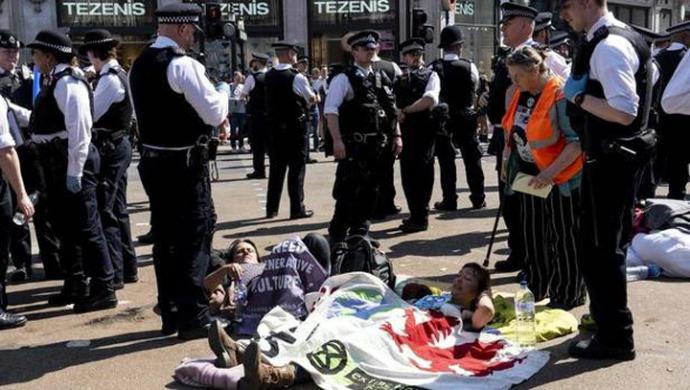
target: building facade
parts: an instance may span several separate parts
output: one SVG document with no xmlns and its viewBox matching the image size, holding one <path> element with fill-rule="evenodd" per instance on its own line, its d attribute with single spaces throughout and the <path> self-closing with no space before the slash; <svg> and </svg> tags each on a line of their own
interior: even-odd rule
<svg viewBox="0 0 690 390">
<path fill-rule="evenodd" d="M 422 8 L 428 16 L 428 23 L 435 27 L 435 41 L 427 46 L 426 57 L 429 62 L 442 54 L 437 47 L 439 32 L 446 24 L 459 24 L 465 33 L 465 56 L 473 60 L 481 70 L 488 71 L 490 60 L 500 39 L 498 24 L 500 3 L 508 0 L 238 0 L 219 0 L 224 17 L 243 20 L 248 39 L 239 47 L 245 61 L 253 51 L 271 52 L 270 43 L 280 39 L 291 39 L 302 43 L 315 66 L 350 60 L 342 48 L 342 36 L 348 32 L 368 28 L 378 30 L 382 36 L 382 56 L 398 61 L 397 44 L 409 36 L 411 9 Z M 0 28 L 8 28 L 16 32 L 25 41 L 32 39 L 40 30 L 48 28 L 62 28 L 70 33 L 74 42 L 79 44 L 85 31 L 92 28 L 107 28 L 120 37 L 122 43 L 121 58 L 123 64 L 128 65 L 151 39 L 156 29 L 154 12 L 157 7 L 182 0 L 0 0 Z M 690 19 L 690 0 L 609 0 L 609 6 L 619 19 L 659 31 L 682 20 Z M 207 61 L 223 73 L 227 73 L 232 44 L 214 43 L 207 48 Z M 557 15 L 558 0 L 511 0 L 526 2 L 541 10 L 551 10 L 555 13 L 554 24 L 563 26 Z M 443 10 L 450 4 L 454 5 L 453 11 Z"/>
</svg>

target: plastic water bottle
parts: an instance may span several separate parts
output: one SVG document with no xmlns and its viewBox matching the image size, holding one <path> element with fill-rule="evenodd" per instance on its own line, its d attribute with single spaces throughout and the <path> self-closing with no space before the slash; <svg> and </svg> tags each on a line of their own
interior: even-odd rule
<svg viewBox="0 0 690 390">
<path fill-rule="evenodd" d="M 650 279 L 657 278 L 661 276 L 661 269 L 658 265 L 654 264 L 650 264 L 648 265 L 644 265 L 631 267 L 627 267 L 626 272 L 626 278 L 628 282 L 631 282 L 639 280 Z"/>
<path fill-rule="evenodd" d="M 27 219 L 25 215 L 21 212 L 17 211 L 14 215 L 12 220 L 15 225 L 21 226 L 27 223 Z M 36 205 L 38 201 L 39 196 L 39 192 L 34 192 L 29 195 L 29 198 L 33 205 Z"/>
<path fill-rule="evenodd" d="M 235 307 L 235 320 L 239 322 L 242 318 L 242 314 L 243 310 L 247 303 L 248 297 L 248 290 L 245 284 L 238 281 L 235 286 L 232 302 Z"/>
<path fill-rule="evenodd" d="M 521 347 L 528 348 L 534 348 L 536 344 L 536 332 L 535 309 L 535 298 L 533 294 L 527 287 L 527 283 L 524 279 L 520 284 L 520 288 L 515 297 L 516 331 L 517 342 Z"/>
</svg>

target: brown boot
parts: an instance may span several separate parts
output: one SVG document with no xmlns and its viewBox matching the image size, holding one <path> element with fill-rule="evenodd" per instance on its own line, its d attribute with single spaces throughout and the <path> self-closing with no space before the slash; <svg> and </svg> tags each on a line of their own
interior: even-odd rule
<svg viewBox="0 0 690 390">
<path fill-rule="evenodd" d="M 224 329 L 220 321 L 217 320 L 212 322 L 209 330 L 208 339 L 209 345 L 211 349 L 217 357 L 216 366 L 220 368 L 228 368 L 237 366 L 243 360 L 243 354 L 240 350 L 240 347 L 235 340 L 230 337 Z"/>
<path fill-rule="evenodd" d="M 276 367 L 261 362 L 261 352 L 258 343 L 254 341 L 246 348 L 243 361 L 245 373 L 245 382 L 243 388 L 254 390 L 261 390 L 282 389 L 293 385 L 295 380 L 295 367 L 291 365 Z"/>
</svg>

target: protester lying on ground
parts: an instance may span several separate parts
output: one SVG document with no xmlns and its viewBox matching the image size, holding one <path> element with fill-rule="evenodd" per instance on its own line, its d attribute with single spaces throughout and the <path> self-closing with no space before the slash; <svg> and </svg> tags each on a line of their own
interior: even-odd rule
<svg viewBox="0 0 690 390">
<path fill-rule="evenodd" d="M 295 238 L 286 240 L 275 246 L 270 254 L 261 258 L 254 243 L 247 239 L 237 240 L 232 243 L 226 256 L 227 263 L 220 265 L 205 278 L 204 285 L 210 297 L 209 305 L 212 313 L 224 319 L 240 322 L 236 330 L 239 334 L 252 336 L 262 316 L 277 305 L 299 318 L 306 317 L 307 312 L 304 306 L 304 294 L 318 290 L 322 282 L 327 278 L 330 267 L 330 248 L 327 240 L 321 234 L 309 233 L 303 239 Z"/>
<path fill-rule="evenodd" d="M 495 313 L 490 286 L 490 275 L 488 270 L 475 263 L 468 263 L 461 268 L 454 280 L 450 293 L 434 296 L 430 287 L 417 283 L 408 283 L 403 290 L 402 299 L 409 301 L 414 301 L 415 305 L 422 309 L 439 309 L 445 304 L 453 305 L 460 310 L 464 330 L 479 331 L 487 325 L 493 318 Z"/>
</svg>

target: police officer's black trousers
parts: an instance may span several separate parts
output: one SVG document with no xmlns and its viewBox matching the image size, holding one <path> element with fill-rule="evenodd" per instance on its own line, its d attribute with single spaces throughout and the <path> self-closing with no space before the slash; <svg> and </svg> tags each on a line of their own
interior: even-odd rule
<svg viewBox="0 0 690 390">
<path fill-rule="evenodd" d="M 347 235 L 368 235 L 370 224 L 370 219 L 374 211 L 377 197 L 379 184 L 382 176 L 379 160 L 383 150 L 378 146 L 359 146 L 361 153 L 352 153 L 354 146 L 347 144 L 346 148 L 348 152 L 348 158 L 338 162 L 333 190 L 333 196 L 336 201 L 334 213 L 329 226 L 330 243 L 342 242 Z"/>
<path fill-rule="evenodd" d="M 494 128 L 494 132 L 492 138 L 493 147 L 496 152 L 496 167 L 498 179 L 498 184 L 499 200 L 502 206 L 501 213 L 508 231 L 508 246 L 510 250 L 509 260 L 519 265 L 524 265 L 525 249 L 521 233 L 520 201 L 515 193 L 505 196 L 505 184 L 501 179 L 501 173 L 503 156 L 504 140 L 504 130 L 501 128 Z"/>
<path fill-rule="evenodd" d="M 100 167 L 100 157 L 94 145 L 90 144 L 81 180 L 82 190 L 75 194 L 66 190 L 67 159 L 66 140 L 54 140 L 48 143 L 39 145 L 39 154 L 46 181 L 47 201 L 51 223 L 59 237 L 61 265 L 66 275 L 66 285 L 81 284 L 85 274 L 91 278 L 91 291 L 96 294 L 102 289 L 111 289 L 114 273 L 106 242 L 98 209 L 97 190 Z"/>
<path fill-rule="evenodd" d="M 388 211 L 395 208 L 395 199 L 396 193 L 394 181 L 394 177 L 395 155 L 391 149 L 384 150 L 384 152 L 379 164 L 381 164 L 381 177 L 379 185 L 379 189 L 375 213 L 386 215 Z"/>
<path fill-rule="evenodd" d="M 304 143 L 305 139 L 304 134 L 294 136 L 300 138 L 299 140 L 275 139 L 271 140 L 269 155 L 269 163 L 270 161 L 267 195 L 266 212 L 269 213 L 278 212 L 286 173 L 287 173 L 287 187 L 290 200 L 290 215 L 296 215 L 304 211 L 304 182 L 306 167 L 306 149 Z"/>
<path fill-rule="evenodd" d="M 455 162 L 456 154 L 452 143 L 451 136 L 440 134 L 436 136 L 435 145 L 435 153 L 439 163 L 440 180 L 444 202 L 453 205 L 457 205 L 457 197 L 456 188 L 457 172 Z"/>
<path fill-rule="evenodd" d="M 436 136 L 433 131 L 433 125 L 423 122 L 409 123 L 405 122 L 401 127 L 403 144 L 403 148 L 400 158 L 400 168 L 402 185 L 407 201 L 411 222 L 423 225 L 428 224 L 429 203 L 433 192 L 434 174 L 434 141 Z"/>
<path fill-rule="evenodd" d="M 248 125 L 250 130 L 249 135 L 249 141 L 251 146 L 253 166 L 254 172 L 261 175 L 265 175 L 265 158 L 267 150 L 267 122 L 265 116 L 252 114 L 248 116 Z"/>
<path fill-rule="evenodd" d="M 17 149 L 21 164 L 22 174 L 27 192 L 32 193 L 38 191 L 39 195 L 38 203 L 34 206 L 35 212 L 33 219 L 33 223 L 39 248 L 39 252 L 43 265 L 46 278 L 55 279 L 61 278 L 63 274 L 60 263 L 60 245 L 59 240 L 50 222 L 49 210 L 47 198 L 45 174 L 41 166 L 41 161 L 37 151 L 38 145 L 30 143 Z"/>
<path fill-rule="evenodd" d="M 13 225 L 12 218 L 14 209 L 12 204 L 9 184 L 0 176 L 0 310 L 6 310 L 8 305 L 6 293 L 6 274 L 10 259 L 10 241 L 11 237 L 10 233 Z"/>
<path fill-rule="evenodd" d="M 668 198 L 673 199 L 684 200 L 686 193 L 686 185 L 689 179 L 688 168 L 690 161 L 690 152 L 688 152 L 688 146 L 690 142 L 690 136 L 686 135 L 687 127 L 679 128 L 672 123 L 667 124 L 662 122 L 665 126 L 663 136 L 663 148 L 666 154 L 665 167 L 666 178 L 668 183 Z"/>
<path fill-rule="evenodd" d="M 118 140 L 104 141 L 111 145 L 101 147 L 101 167 L 98 193 L 101 219 L 110 257 L 115 271 L 114 282 L 118 283 L 123 281 L 125 276 L 131 277 L 137 274 L 136 256 L 132 256 L 133 248 L 129 226 L 125 226 L 125 231 L 121 230 L 124 224 L 129 225 L 129 218 L 126 206 L 126 196 L 122 190 L 126 191 L 126 172 L 132 159 L 132 152 L 130 142 L 125 136 Z M 125 203 L 122 207 L 123 198 Z"/>
<path fill-rule="evenodd" d="M 482 153 L 477 137 L 476 130 L 476 117 L 473 121 L 469 121 L 465 125 L 464 120 L 460 123 L 454 125 L 452 119 L 449 124 L 453 130 L 453 142 L 457 145 L 461 152 L 467 181 L 470 193 L 470 200 L 474 206 L 480 205 L 485 201 L 484 183 L 484 175 L 481 163 Z"/>
<path fill-rule="evenodd" d="M 211 246 L 211 232 L 213 228 L 213 212 L 208 165 L 208 161 L 202 158 L 188 158 L 187 152 L 159 151 L 145 148 L 138 167 L 143 185 L 150 201 L 152 231 L 154 240 L 153 257 L 158 293 L 158 301 L 164 326 L 176 326 L 180 330 L 195 329 L 208 323 L 208 302 L 203 286 L 203 281 L 208 270 Z"/>
<path fill-rule="evenodd" d="M 633 346 L 633 319 L 627 303 L 626 269 L 624 244 L 628 242 L 632 224 L 632 211 L 641 164 L 636 162 L 632 162 L 617 154 L 601 156 L 594 162 L 585 164 L 583 172 L 582 199 L 582 241 L 581 268 L 590 297 L 590 311 L 598 327 L 598 336 L 604 344 L 628 348 Z"/>
</svg>

